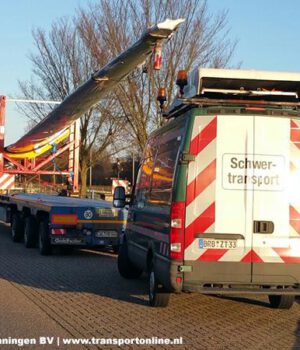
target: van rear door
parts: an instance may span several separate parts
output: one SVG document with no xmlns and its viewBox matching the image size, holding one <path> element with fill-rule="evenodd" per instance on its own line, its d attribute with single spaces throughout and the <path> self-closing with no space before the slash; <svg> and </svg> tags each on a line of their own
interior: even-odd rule
<svg viewBox="0 0 300 350">
<path fill-rule="evenodd" d="M 283 284 L 300 283 L 299 266 L 300 258 L 300 139 L 299 120 L 295 119 L 275 117 L 255 117 L 254 158 L 258 167 L 255 171 L 257 182 L 254 187 L 253 198 L 253 218 L 254 222 L 253 231 L 253 282 L 262 283 L 274 283 Z"/>
<path fill-rule="evenodd" d="M 185 239 L 185 252 L 184 256 L 185 264 L 192 266 L 192 273 L 185 274 L 185 283 L 209 282 L 219 282 L 246 283 L 251 281 L 251 261 L 252 231 L 253 222 L 252 217 L 253 197 L 252 184 L 247 184 L 248 188 L 245 190 L 245 176 L 253 176 L 253 168 L 247 168 L 246 160 L 247 154 L 253 154 L 254 146 L 254 120 L 252 116 L 223 115 L 221 116 L 196 116 L 194 123 L 190 146 L 190 153 L 195 155 L 195 161 L 189 162 L 186 202 Z"/>
<path fill-rule="evenodd" d="M 185 265 L 192 265 L 192 273 L 185 273 L 184 284 L 200 283 L 247 283 L 288 285 L 300 282 L 300 121 L 286 117 L 238 115 L 221 115 L 219 116 L 196 116 L 190 144 L 190 153 L 195 155 L 195 160 L 189 163 L 186 203 L 185 238 Z"/>
</svg>

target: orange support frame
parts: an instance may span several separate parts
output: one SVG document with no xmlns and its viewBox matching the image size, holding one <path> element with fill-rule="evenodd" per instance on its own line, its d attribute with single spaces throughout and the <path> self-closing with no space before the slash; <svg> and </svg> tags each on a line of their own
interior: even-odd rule
<svg viewBox="0 0 300 350">
<path fill-rule="evenodd" d="M 0 174 L 4 173 L 13 174 L 44 175 L 63 175 L 72 177 L 72 182 L 73 192 L 77 193 L 79 190 L 79 160 L 80 138 L 80 120 L 78 120 L 70 126 L 70 134 L 68 142 L 60 145 L 55 153 L 46 155 L 46 159 L 44 156 L 38 156 L 32 159 L 24 158 L 18 159 L 9 157 L 4 151 L 5 127 L 5 118 L 6 100 L 5 96 L 0 96 Z M 67 151 L 69 151 L 68 160 L 68 169 L 61 171 L 44 169 L 45 166 L 51 162 L 57 157 Z"/>
</svg>

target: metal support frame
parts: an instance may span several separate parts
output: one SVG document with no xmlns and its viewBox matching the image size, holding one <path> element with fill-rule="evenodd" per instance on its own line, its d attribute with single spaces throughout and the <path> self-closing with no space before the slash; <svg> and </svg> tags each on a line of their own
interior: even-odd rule
<svg viewBox="0 0 300 350">
<path fill-rule="evenodd" d="M 73 187 L 73 192 L 78 192 L 79 190 L 79 161 L 80 139 L 80 120 L 77 120 L 71 127 L 71 132 L 69 138 L 70 143 L 69 160 L 69 172 L 72 173 L 73 183 L 72 181 Z"/>
<path fill-rule="evenodd" d="M 5 116 L 6 100 L 5 96 L 0 96 L 0 173 L 30 175 L 64 175 L 66 176 L 71 175 L 73 180 L 72 182 L 73 190 L 75 193 L 79 191 L 79 160 L 80 138 L 80 120 L 78 120 L 70 126 L 70 135 L 67 143 L 64 142 L 56 152 L 52 154 L 47 154 L 47 156 L 42 155 L 31 159 L 25 158 L 17 159 L 9 157 L 4 151 L 4 140 L 5 134 L 4 130 L 5 122 Z M 68 160 L 68 168 L 61 171 L 44 169 L 45 166 L 47 165 L 63 153 L 69 151 Z"/>
</svg>

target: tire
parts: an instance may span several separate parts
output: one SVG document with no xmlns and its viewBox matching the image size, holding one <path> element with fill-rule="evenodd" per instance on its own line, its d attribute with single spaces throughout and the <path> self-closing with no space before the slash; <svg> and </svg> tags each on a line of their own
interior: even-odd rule
<svg viewBox="0 0 300 350">
<path fill-rule="evenodd" d="M 38 226 L 36 220 L 33 216 L 30 216 L 25 219 L 24 239 L 24 244 L 26 248 L 32 248 L 36 247 L 37 243 L 38 233 Z"/>
<path fill-rule="evenodd" d="M 20 218 L 20 214 L 17 212 L 12 215 L 11 228 L 11 233 L 12 241 L 15 242 L 21 242 L 23 238 L 24 234 L 24 230 L 23 223 L 22 219 Z"/>
<path fill-rule="evenodd" d="M 48 220 L 46 220 L 39 223 L 39 240 L 38 238 L 39 245 L 39 250 L 41 255 L 50 255 L 52 252 L 52 247 L 50 241 L 49 233 Z"/>
<path fill-rule="evenodd" d="M 170 293 L 160 284 L 156 277 L 154 270 L 153 265 L 152 265 L 149 270 L 149 305 L 152 307 L 164 307 L 168 306 L 170 297 Z"/>
<path fill-rule="evenodd" d="M 120 274 L 123 278 L 129 279 L 133 279 L 138 278 L 140 277 L 143 271 L 142 269 L 139 269 L 133 265 L 129 259 L 128 254 L 127 244 L 125 240 L 122 245 L 119 246 L 118 259 L 117 263 L 118 265 L 118 270 Z"/>
<path fill-rule="evenodd" d="M 293 305 L 295 298 L 295 296 L 293 295 L 269 295 L 269 299 L 270 305 L 272 308 L 281 309 L 290 309 Z"/>
</svg>

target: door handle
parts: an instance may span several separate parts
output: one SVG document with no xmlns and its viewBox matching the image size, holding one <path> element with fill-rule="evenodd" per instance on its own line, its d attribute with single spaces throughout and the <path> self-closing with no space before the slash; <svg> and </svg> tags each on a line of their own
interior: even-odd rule
<svg viewBox="0 0 300 350">
<path fill-rule="evenodd" d="M 274 223 L 271 221 L 254 221 L 253 224 L 253 232 L 255 233 L 268 234 L 272 234 L 274 231 Z"/>
</svg>

